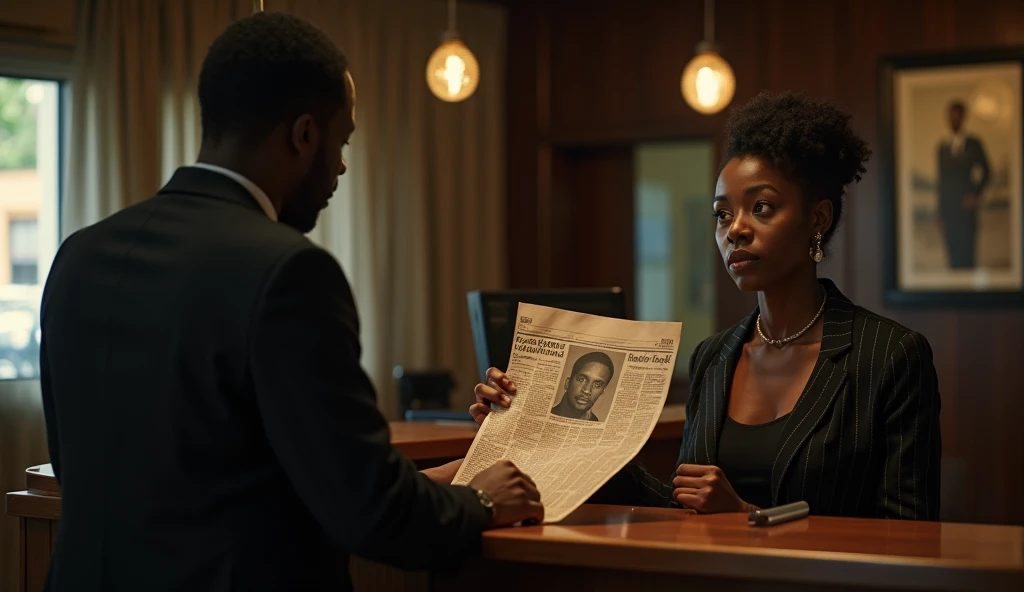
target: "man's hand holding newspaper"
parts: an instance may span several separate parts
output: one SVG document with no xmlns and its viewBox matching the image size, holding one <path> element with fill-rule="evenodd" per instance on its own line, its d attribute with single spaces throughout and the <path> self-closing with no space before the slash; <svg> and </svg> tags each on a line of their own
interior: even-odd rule
<svg viewBox="0 0 1024 592">
<path fill-rule="evenodd" d="M 544 517 L 544 508 L 540 501 L 540 494 L 534 481 L 511 462 L 507 460 L 500 460 L 478 474 L 469 484 L 470 488 L 484 492 L 493 504 L 490 527 L 507 526 L 527 521 L 542 521 Z"/>
</svg>

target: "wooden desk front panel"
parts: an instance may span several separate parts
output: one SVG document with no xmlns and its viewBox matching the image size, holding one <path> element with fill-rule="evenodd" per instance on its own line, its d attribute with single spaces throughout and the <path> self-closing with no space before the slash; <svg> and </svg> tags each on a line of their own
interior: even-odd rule
<svg viewBox="0 0 1024 592">
<path fill-rule="evenodd" d="M 12 492 L 6 495 L 6 513 L 18 518 L 19 524 L 19 589 L 23 592 L 43 590 L 49 565 L 56 539 L 60 513 L 60 500 L 59 491 L 50 466 L 46 465 L 40 467 L 33 467 L 26 471 L 26 491 Z"/>
</svg>

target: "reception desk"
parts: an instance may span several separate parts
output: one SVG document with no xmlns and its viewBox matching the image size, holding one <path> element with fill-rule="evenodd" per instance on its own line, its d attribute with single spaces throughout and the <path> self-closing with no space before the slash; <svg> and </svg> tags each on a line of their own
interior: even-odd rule
<svg viewBox="0 0 1024 592">
<path fill-rule="evenodd" d="M 368 591 L 443 592 L 549 590 L 647 590 L 672 589 L 728 591 L 735 590 L 1024 590 L 1024 527 L 814 517 L 770 528 L 749 528 L 743 514 L 695 515 L 679 510 L 586 505 L 559 524 L 489 531 L 484 533 L 481 557 L 471 559 L 457 575 L 406 572 L 353 557 L 352 572 L 355 589 Z M 27 490 L 7 494 L 7 511 L 21 521 L 22 590 L 32 592 L 42 588 L 60 514 L 60 492 L 48 464 L 31 468 L 26 472 Z M 464 455 L 476 433 L 473 427 L 429 424 L 393 424 L 392 441 L 405 455 L 426 467 Z M 643 451 L 660 463 L 658 447 L 678 449 L 683 419 L 673 410 L 669 410 Z"/>
<path fill-rule="evenodd" d="M 60 516 L 60 492 L 50 465 L 46 464 L 26 469 L 26 490 L 6 493 L 7 514 L 19 519 L 20 591 L 35 592 L 43 587 Z M 392 422 L 390 426 L 393 445 L 405 456 L 415 462 L 420 469 L 434 467 L 464 456 L 468 452 L 477 431 L 474 424 L 411 422 Z M 653 472 L 667 476 L 672 469 L 678 454 L 685 420 L 685 407 L 672 405 L 665 407 L 653 433 L 637 458 Z M 380 572 L 371 565 L 353 566 L 358 575 L 376 579 Z M 410 574 L 410 582 L 426 576 Z M 377 583 L 367 589 L 378 590 Z M 397 579 L 403 582 L 405 574 Z"/>
</svg>

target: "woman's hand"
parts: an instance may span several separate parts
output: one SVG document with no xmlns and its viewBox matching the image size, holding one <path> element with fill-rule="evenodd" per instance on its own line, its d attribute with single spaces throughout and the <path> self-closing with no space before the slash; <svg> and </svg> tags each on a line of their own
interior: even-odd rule
<svg viewBox="0 0 1024 592">
<path fill-rule="evenodd" d="M 747 512 L 756 508 L 739 498 L 721 469 L 717 466 L 707 465 L 683 464 L 677 468 L 677 475 L 673 480 L 673 499 L 684 507 L 693 509 L 700 513 Z"/>
<path fill-rule="evenodd" d="M 493 402 L 508 408 L 511 403 L 511 399 L 515 394 L 516 388 L 513 382 L 501 371 L 493 367 L 488 369 L 486 383 L 477 384 L 474 390 L 477 402 L 470 406 L 469 411 L 477 423 L 481 424 L 491 409 L 489 403 Z"/>
</svg>

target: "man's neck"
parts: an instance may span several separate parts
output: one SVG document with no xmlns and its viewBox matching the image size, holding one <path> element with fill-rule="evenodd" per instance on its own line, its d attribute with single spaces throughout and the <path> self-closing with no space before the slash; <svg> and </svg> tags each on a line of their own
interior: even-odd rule
<svg viewBox="0 0 1024 592">
<path fill-rule="evenodd" d="M 264 192 L 276 211 L 280 212 L 283 199 L 273 174 L 267 174 L 274 169 L 262 164 L 263 159 L 249 151 L 239 149 L 235 142 L 230 140 L 225 140 L 214 147 L 203 143 L 196 162 L 217 166 L 234 172 L 246 178 L 256 185 Z"/>
</svg>

